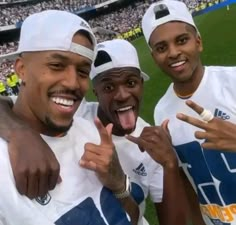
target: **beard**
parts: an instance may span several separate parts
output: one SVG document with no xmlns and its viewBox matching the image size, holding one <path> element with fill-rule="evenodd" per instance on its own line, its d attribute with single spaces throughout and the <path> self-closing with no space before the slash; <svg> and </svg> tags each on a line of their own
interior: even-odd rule
<svg viewBox="0 0 236 225">
<path fill-rule="evenodd" d="M 71 127 L 73 123 L 73 119 L 69 125 L 65 126 L 58 125 L 51 120 L 50 117 L 46 116 L 45 119 L 45 123 L 49 131 L 50 129 L 50 132 L 55 133 L 66 133 Z"/>
</svg>

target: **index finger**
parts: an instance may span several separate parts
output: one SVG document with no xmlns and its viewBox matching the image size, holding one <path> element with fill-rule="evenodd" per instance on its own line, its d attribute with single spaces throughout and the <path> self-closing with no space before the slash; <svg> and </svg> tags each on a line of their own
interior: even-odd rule
<svg viewBox="0 0 236 225">
<path fill-rule="evenodd" d="M 133 143 L 138 145 L 142 153 L 143 151 L 144 153 L 143 140 L 139 138 L 141 137 L 135 137 L 131 135 L 126 135 L 126 137 L 125 135 L 126 139 L 132 142 L 133 142 Z"/>
<path fill-rule="evenodd" d="M 190 124 L 202 129 L 206 130 L 207 126 L 207 123 L 204 122 L 200 120 L 195 118 L 182 113 L 177 113 L 176 117 L 178 118 L 178 119 Z"/>
<path fill-rule="evenodd" d="M 203 112 L 204 108 L 191 100 L 187 100 L 186 102 L 186 106 L 187 105 L 197 113 L 199 114 L 199 115 Z"/>
<path fill-rule="evenodd" d="M 107 127 L 104 127 L 104 126 L 100 120 L 98 119 L 100 118 L 95 118 L 94 122 L 99 133 L 101 141 L 101 144 L 109 144 L 113 141 L 111 139 L 112 131 L 112 126 L 113 126 L 112 124 L 108 124 Z"/>
</svg>

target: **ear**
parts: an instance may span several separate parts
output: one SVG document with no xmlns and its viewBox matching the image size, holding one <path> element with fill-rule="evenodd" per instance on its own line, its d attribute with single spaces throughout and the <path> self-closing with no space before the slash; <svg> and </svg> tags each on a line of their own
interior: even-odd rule
<svg viewBox="0 0 236 225">
<path fill-rule="evenodd" d="M 18 76 L 22 81 L 23 82 L 25 82 L 25 67 L 23 59 L 20 57 L 18 57 L 15 62 L 14 67 L 15 71 Z"/>
<path fill-rule="evenodd" d="M 153 60 L 158 67 L 159 67 L 159 64 L 157 59 L 155 55 L 151 49 L 151 55 Z"/>
<path fill-rule="evenodd" d="M 198 34 L 196 38 L 196 40 L 198 47 L 199 52 L 202 52 L 203 50 L 203 46 L 201 36 Z"/>
</svg>

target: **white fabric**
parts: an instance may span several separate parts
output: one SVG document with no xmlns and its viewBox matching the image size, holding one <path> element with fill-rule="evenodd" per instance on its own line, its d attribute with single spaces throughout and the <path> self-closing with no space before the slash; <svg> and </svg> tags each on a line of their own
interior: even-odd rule
<svg viewBox="0 0 236 225">
<path fill-rule="evenodd" d="M 56 185 L 55 189 L 49 192 L 45 199 L 39 199 L 31 200 L 26 197 L 19 194 L 16 189 L 13 175 L 9 159 L 7 145 L 5 141 L 0 138 L 0 169 L 1 173 L 0 180 L 0 224 L 9 225 L 50 225 L 54 224 L 59 225 L 74 225 L 95 224 L 126 225 L 130 224 L 127 219 L 126 215 L 120 205 L 111 192 L 104 188 L 93 171 L 87 170 L 80 167 L 78 163 L 80 158 L 84 151 L 84 144 L 88 142 L 99 143 L 99 135 L 94 125 L 81 118 L 77 117 L 74 122 L 72 127 L 67 135 L 63 137 L 54 137 L 42 136 L 53 150 L 60 164 L 60 173 L 62 180 L 61 184 Z"/>
<path fill-rule="evenodd" d="M 17 52 L 10 55 L 26 52 L 45 51 L 51 50 L 68 51 L 75 52 L 88 58 L 92 60 L 95 58 L 94 52 L 87 48 L 85 52 L 84 50 L 85 46 L 81 51 L 81 48 L 75 44 L 72 44 L 72 39 L 76 32 L 82 30 L 87 31 L 90 35 L 93 42 L 94 48 L 96 45 L 96 39 L 90 27 L 87 22 L 78 16 L 74 14 L 65 11 L 55 10 L 46 10 L 41 12 L 33 14 L 26 18 L 23 23 L 21 29 L 19 45 Z"/>
<path fill-rule="evenodd" d="M 173 84 L 171 84 L 164 96 L 159 101 L 155 108 L 154 117 L 156 125 L 160 125 L 164 119 L 170 119 L 169 128 L 176 151 L 180 160 L 180 164 L 184 169 L 198 195 L 206 225 L 217 225 L 221 224 L 236 225 L 236 197 L 235 193 L 236 181 L 236 153 L 232 153 L 218 150 L 210 150 L 202 149 L 200 145 L 204 140 L 197 140 L 194 136 L 194 132 L 200 129 L 181 121 L 176 118 L 176 113 L 184 113 L 195 117 L 201 119 L 199 115 L 185 105 L 185 100 L 178 98 L 173 89 Z M 190 99 L 198 103 L 205 108 L 210 110 L 216 117 L 236 123 L 236 90 L 235 86 L 236 82 L 236 67 L 205 67 L 205 72 L 202 80 L 198 88 Z"/>
<path fill-rule="evenodd" d="M 129 67 L 133 67 L 139 69 L 144 80 L 149 80 L 149 76 L 142 71 L 141 70 L 140 66 L 137 52 L 134 46 L 129 42 L 125 40 L 117 39 L 113 39 L 115 40 L 110 40 L 102 42 L 97 45 L 97 52 L 101 51 L 105 51 L 110 57 L 111 58 L 111 62 L 105 63 L 96 67 L 95 67 L 93 63 L 90 74 L 90 79 L 92 80 L 99 74 L 110 69 L 117 68 Z"/>
<path fill-rule="evenodd" d="M 165 23 L 173 21 L 179 21 L 187 23 L 193 26 L 197 29 L 197 28 L 193 20 L 192 16 L 187 7 L 183 2 L 175 0 L 162 0 L 164 1 L 159 1 L 152 4 L 151 5 L 147 10 L 144 15 L 142 19 L 142 27 L 145 38 L 147 43 L 149 43 L 150 37 L 154 30 L 159 26 Z M 158 15 L 158 11 L 163 10 L 163 8 L 167 9 L 170 13 L 160 18 L 156 18 L 156 12 Z"/>
<path fill-rule="evenodd" d="M 113 141 L 115 145 L 118 156 L 122 167 L 125 173 L 129 175 L 132 183 L 132 194 L 135 199 L 139 202 L 140 210 L 140 220 L 139 225 L 148 225 L 148 223 L 143 216 L 144 216 L 145 204 L 145 200 L 149 192 L 154 203 L 158 203 L 162 201 L 163 189 L 163 169 L 161 165 L 152 160 L 150 156 L 145 152 L 142 153 L 139 149 L 137 145 L 129 141 L 124 137 L 120 137 L 113 135 Z M 97 116 L 98 103 L 92 102 L 87 102 L 84 100 L 77 112 L 77 116 L 82 116 L 82 117 L 91 121 Z M 132 135 L 139 136 L 144 127 L 149 126 L 150 125 L 139 117 L 136 124 L 136 128 Z"/>
</svg>

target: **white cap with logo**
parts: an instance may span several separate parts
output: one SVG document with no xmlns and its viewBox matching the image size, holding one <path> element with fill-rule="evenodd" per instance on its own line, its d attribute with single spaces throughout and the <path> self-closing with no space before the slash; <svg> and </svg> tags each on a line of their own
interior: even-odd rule
<svg viewBox="0 0 236 225">
<path fill-rule="evenodd" d="M 133 67 L 139 69 L 144 80 L 149 80 L 149 76 L 142 71 L 140 67 L 138 56 L 137 52 L 135 48 L 132 44 L 125 40 L 119 39 L 115 39 L 113 40 L 105 41 L 98 44 L 97 47 L 97 57 L 99 57 L 99 51 L 103 51 L 107 53 L 111 59 L 107 62 L 102 63 L 96 67 L 93 63 L 90 75 L 91 80 L 101 73 L 114 68 Z"/>
<path fill-rule="evenodd" d="M 142 27 L 145 38 L 147 43 L 149 44 L 150 37 L 154 30 L 159 26 L 168 22 L 174 21 L 178 21 L 186 23 L 192 25 L 196 30 L 199 33 L 192 16 L 186 5 L 182 2 L 177 0 L 162 0 L 152 4 L 151 5 L 147 10 L 143 17 L 142 22 Z"/>
<path fill-rule="evenodd" d="M 25 52 L 29 52 L 44 51 L 53 50 L 68 51 L 79 54 L 92 60 L 94 60 L 95 56 L 95 50 L 92 50 L 86 47 L 72 42 L 72 39 L 76 32 L 83 30 L 88 32 L 95 48 L 96 44 L 96 39 L 94 35 L 92 30 L 87 22 L 78 16 L 74 14 L 65 11 L 55 10 L 48 10 L 33 14 L 26 18 L 22 25 L 21 30 L 19 44 L 17 52 L 10 55 L 16 55 Z"/>
</svg>

